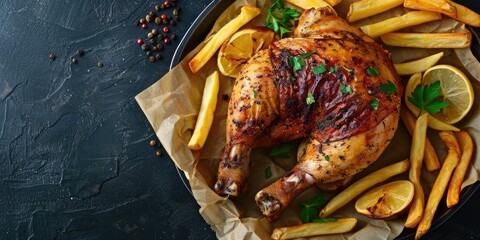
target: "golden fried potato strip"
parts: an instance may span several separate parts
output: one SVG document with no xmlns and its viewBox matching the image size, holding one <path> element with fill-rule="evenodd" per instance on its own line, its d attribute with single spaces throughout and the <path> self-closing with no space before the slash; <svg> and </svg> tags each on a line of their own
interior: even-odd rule
<svg viewBox="0 0 480 240">
<path fill-rule="evenodd" d="M 449 186 L 447 194 L 447 207 L 450 208 L 456 205 L 459 201 L 459 196 L 461 191 L 461 187 L 464 178 L 469 166 L 472 157 L 474 145 L 473 146 L 473 141 L 471 137 L 468 133 L 464 131 L 454 133 L 459 143 L 461 151 L 461 158 L 455 170 L 451 180 Z"/>
</svg>

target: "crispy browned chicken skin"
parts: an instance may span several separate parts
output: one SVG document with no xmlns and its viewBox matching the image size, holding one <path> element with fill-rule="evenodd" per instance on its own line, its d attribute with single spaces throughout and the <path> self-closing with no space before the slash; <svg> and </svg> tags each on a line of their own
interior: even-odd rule
<svg viewBox="0 0 480 240">
<path fill-rule="evenodd" d="M 251 149 L 257 147 L 272 147 L 299 138 L 306 138 L 300 147 L 298 163 L 293 169 L 276 182 L 257 193 L 256 201 L 262 212 L 270 219 L 275 219 L 282 210 L 299 194 L 314 184 L 323 185 L 328 188 L 341 185 L 376 160 L 384 150 L 392 138 L 397 127 L 402 89 L 398 75 L 387 52 L 357 28 L 335 15 L 333 11 L 327 8 L 306 10 L 301 16 L 293 38 L 286 38 L 272 43 L 269 48 L 256 53 L 243 68 L 235 83 L 229 106 L 227 121 L 227 142 L 218 170 L 218 179 L 214 187 L 215 191 L 221 195 L 238 196 L 245 187 L 245 179 L 249 171 Z M 380 86 L 390 82 L 395 85 L 397 91 L 393 93 L 380 90 Z M 305 64 L 298 70 L 292 66 L 295 57 Z"/>
</svg>

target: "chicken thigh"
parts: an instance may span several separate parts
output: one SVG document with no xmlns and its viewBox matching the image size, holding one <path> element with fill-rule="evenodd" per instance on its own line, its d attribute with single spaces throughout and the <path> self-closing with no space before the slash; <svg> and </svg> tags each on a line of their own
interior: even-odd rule
<svg viewBox="0 0 480 240">
<path fill-rule="evenodd" d="M 251 165 L 250 154 L 252 148 L 276 146 L 300 138 L 305 138 L 303 151 L 299 155 L 298 164 L 284 176 L 271 185 L 258 192 L 255 201 L 265 216 L 272 220 L 300 193 L 315 184 L 334 184 L 343 182 L 367 167 L 378 158 L 393 137 L 398 124 L 402 86 L 388 53 L 358 29 L 339 17 L 329 8 L 306 10 L 300 18 L 293 38 L 286 38 L 273 42 L 268 49 L 258 52 L 246 63 L 235 82 L 229 106 L 227 120 L 227 141 L 218 170 L 218 177 L 214 189 L 219 195 L 239 196 L 245 187 L 245 181 Z"/>
</svg>

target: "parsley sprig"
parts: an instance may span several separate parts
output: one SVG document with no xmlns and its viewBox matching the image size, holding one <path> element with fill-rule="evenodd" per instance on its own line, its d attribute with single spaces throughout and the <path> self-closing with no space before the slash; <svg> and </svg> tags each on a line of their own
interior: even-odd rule
<svg viewBox="0 0 480 240">
<path fill-rule="evenodd" d="M 379 90 L 386 93 L 390 95 L 396 93 L 397 91 L 397 89 L 395 85 L 392 81 L 389 80 L 388 83 L 380 85 Z"/>
<path fill-rule="evenodd" d="M 309 57 L 315 53 L 315 51 L 311 51 L 313 52 L 309 52 L 299 55 L 301 56 L 293 56 L 289 58 L 289 62 L 292 67 L 294 72 L 301 70 L 305 65 L 305 62 L 302 60 Z"/>
<path fill-rule="evenodd" d="M 425 86 L 417 85 L 412 94 L 412 96 L 408 97 L 408 100 L 421 110 L 419 114 L 422 114 L 422 109 L 433 115 L 439 112 L 443 108 L 448 107 L 448 102 L 443 101 L 440 97 L 441 94 L 440 81 L 437 81 L 433 83 Z"/>
<path fill-rule="evenodd" d="M 325 196 L 325 193 L 321 192 L 318 193 L 318 194 L 313 197 L 307 202 L 302 204 L 302 208 L 300 214 L 301 218 L 304 223 L 315 222 L 333 222 L 337 220 L 332 218 L 328 219 L 324 218 L 319 218 L 319 209 L 325 206 L 327 202 L 327 200 Z"/>
<path fill-rule="evenodd" d="M 271 29 L 276 33 L 282 38 L 285 33 L 291 32 L 290 28 L 293 27 L 291 20 L 297 18 L 301 15 L 296 9 L 290 8 L 285 8 L 282 0 L 274 0 L 268 10 L 267 17 L 266 16 L 265 26 Z"/>
</svg>

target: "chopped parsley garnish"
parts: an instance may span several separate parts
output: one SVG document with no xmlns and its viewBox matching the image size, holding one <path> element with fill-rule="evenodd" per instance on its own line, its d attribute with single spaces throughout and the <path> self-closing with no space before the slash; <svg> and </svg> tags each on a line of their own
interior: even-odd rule
<svg viewBox="0 0 480 240">
<path fill-rule="evenodd" d="M 295 9 L 291 8 L 285 8 L 282 0 L 274 0 L 268 10 L 266 19 L 265 26 L 271 29 L 276 33 L 280 35 L 282 39 L 285 33 L 291 32 L 290 28 L 294 26 L 291 21 L 292 20 L 299 17 L 301 13 Z"/>
<path fill-rule="evenodd" d="M 272 175 L 271 168 L 269 165 L 265 170 L 265 178 L 267 179 L 271 177 Z"/>
<path fill-rule="evenodd" d="M 379 90 L 388 94 L 392 94 L 396 93 L 397 89 L 395 85 L 392 81 L 389 80 L 388 83 L 380 85 Z"/>
<path fill-rule="evenodd" d="M 256 98 L 258 96 L 257 91 L 253 90 L 253 97 Z"/>
<path fill-rule="evenodd" d="M 372 76 L 376 76 L 380 75 L 377 69 L 373 67 L 369 67 L 366 71 L 368 75 Z"/>
<path fill-rule="evenodd" d="M 430 85 L 423 86 L 417 85 L 412 94 L 412 96 L 408 97 L 408 100 L 421 110 L 419 114 L 422 114 L 422 110 L 425 110 L 432 115 L 438 113 L 443 108 L 448 107 L 448 102 L 443 101 L 440 97 L 441 94 L 440 81 L 436 81 Z"/>
<path fill-rule="evenodd" d="M 336 64 L 334 67 L 330 67 L 329 73 L 333 73 L 337 71 L 338 71 L 338 67 Z"/>
<path fill-rule="evenodd" d="M 342 94 L 353 93 L 350 86 L 347 85 L 342 83 L 340 86 L 340 87 Z"/>
<path fill-rule="evenodd" d="M 313 197 L 307 202 L 302 204 L 302 208 L 300 214 L 301 218 L 304 223 L 307 223 L 315 221 L 315 219 L 319 219 L 319 209 L 325 206 L 327 202 L 327 200 L 325 197 L 325 193 L 321 192 L 318 193 L 318 194 Z"/>
<path fill-rule="evenodd" d="M 325 155 L 325 161 L 329 161 L 330 160 L 329 155 Z"/>
<path fill-rule="evenodd" d="M 326 72 L 327 71 L 326 66 L 326 65 L 322 63 L 323 64 L 318 65 L 320 66 L 312 67 L 312 70 L 314 74 L 321 74 Z"/>
<path fill-rule="evenodd" d="M 370 106 L 375 110 L 377 110 L 379 106 L 379 102 L 378 102 L 377 98 L 373 98 L 370 102 Z"/>
<path fill-rule="evenodd" d="M 290 153 L 295 149 L 295 146 L 292 144 L 287 144 L 279 146 L 278 146 L 271 149 L 270 156 L 276 158 L 289 158 Z"/>
<path fill-rule="evenodd" d="M 295 72 L 300 70 L 305 66 L 305 62 L 302 60 L 309 57 L 316 52 L 312 51 L 312 52 L 308 52 L 303 54 L 299 56 L 294 56 L 289 58 L 289 62 L 292 67 L 293 67 L 293 71 Z"/>
<path fill-rule="evenodd" d="M 312 94 L 313 93 L 308 93 L 306 100 L 307 105 L 311 105 L 311 104 L 315 103 L 315 100 Z"/>
</svg>

